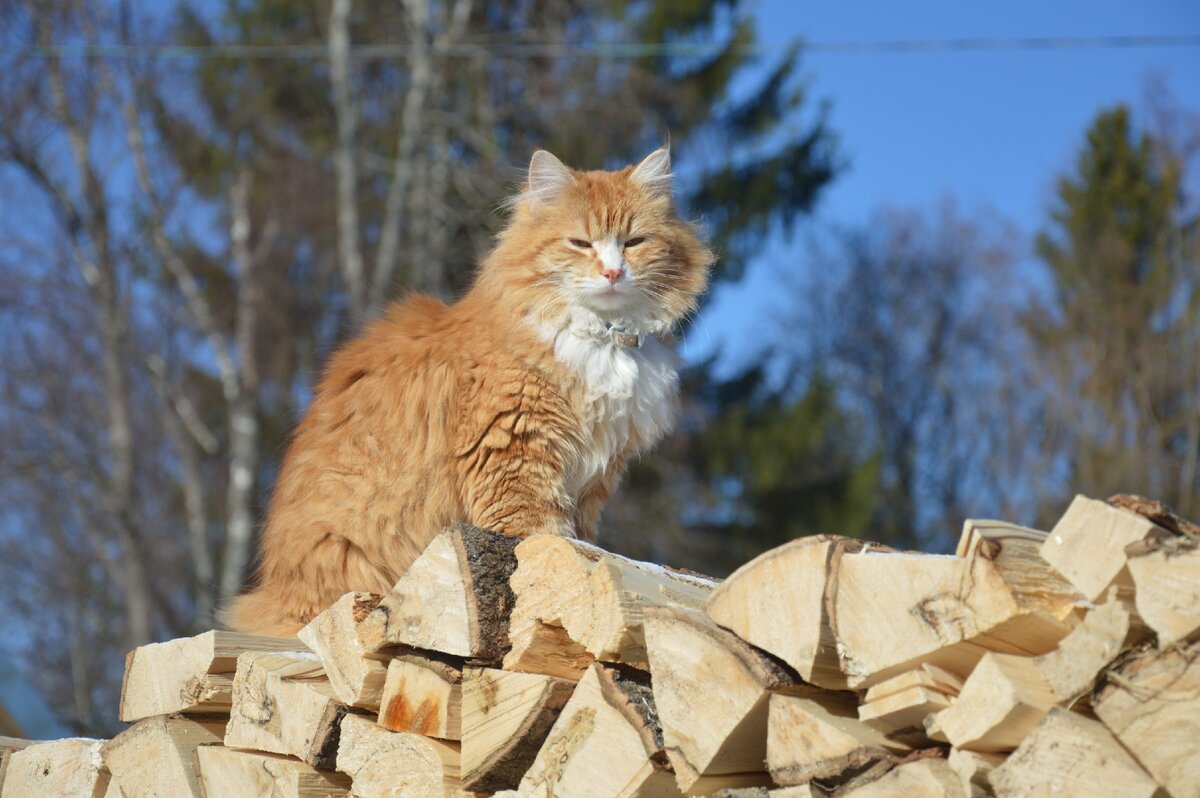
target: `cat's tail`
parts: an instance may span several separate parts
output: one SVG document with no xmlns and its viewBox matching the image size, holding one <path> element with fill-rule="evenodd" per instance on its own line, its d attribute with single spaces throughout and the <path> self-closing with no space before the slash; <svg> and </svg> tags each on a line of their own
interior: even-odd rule
<svg viewBox="0 0 1200 798">
<path fill-rule="evenodd" d="M 219 611 L 219 619 L 222 624 L 231 630 L 250 634 L 289 637 L 294 637 L 304 625 L 302 621 L 288 614 L 286 602 L 276 597 L 260 587 L 235 597 Z"/>
</svg>

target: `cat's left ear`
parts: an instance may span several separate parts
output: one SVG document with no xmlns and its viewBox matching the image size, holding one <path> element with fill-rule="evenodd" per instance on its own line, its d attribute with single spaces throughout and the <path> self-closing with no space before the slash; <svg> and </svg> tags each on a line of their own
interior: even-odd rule
<svg viewBox="0 0 1200 798">
<path fill-rule="evenodd" d="M 670 152 L 668 147 L 663 146 L 650 154 L 634 169 L 629 178 L 654 195 L 669 195 L 671 188 Z"/>
</svg>

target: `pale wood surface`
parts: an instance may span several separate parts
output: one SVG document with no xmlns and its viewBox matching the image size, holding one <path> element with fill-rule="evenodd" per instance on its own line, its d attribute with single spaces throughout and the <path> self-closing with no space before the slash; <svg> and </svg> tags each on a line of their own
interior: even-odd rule
<svg viewBox="0 0 1200 798">
<path fill-rule="evenodd" d="M 998 798 L 1094 798 L 1098 796 L 1120 796 L 1124 798 L 1148 798 L 1158 793 L 1158 785 L 1117 742 L 1102 724 L 1078 714 L 1055 707 L 1043 718 L 1005 762 L 990 772 L 990 781 Z"/>
<path fill-rule="evenodd" d="M 462 684 L 462 671 L 461 660 L 457 664 L 414 654 L 400 654 L 389 663 L 378 716 L 378 724 L 392 731 L 406 731 L 442 739 L 461 740 Z"/>
<path fill-rule="evenodd" d="M 890 770 L 877 779 L 840 793 L 838 798 L 965 798 L 960 779 L 943 758 L 924 758 L 902 764 Z"/>
<path fill-rule="evenodd" d="M 859 551 L 865 545 L 863 541 L 827 535 L 816 535 L 797 539 L 764 553 L 742 566 L 712 592 L 706 611 L 714 621 L 754 645 L 778 657 L 795 669 L 805 681 L 831 688 L 845 687 L 846 679 L 839 666 L 836 641 L 830 626 L 828 605 L 838 570 L 838 561 L 843 553 Z"/>
<path fill-rule="evenodd" d="M 1123 664 L 1108 680 L 1094 702 L 1094 711 L 1125 747 L 1132 752 L 1144 768 L 1175 796 L 1200 795 L 1200 643 L 1194 643 L 1185 648 L 1162 652 L 1150 651 Z"/>
<path fill-rule="evenodd" d="M 536 758 L 521 782 L 519 794 L 530 796 L 570 796 L 574 798 L 665 798 L 682 795 L 672 772 L 664 766 L 666 756 L 648 679 L 595 663 L 584 675 L 551 730 Z"/>
<path fill-rule="evenodd" d="M 0 798 L 103 798 L 109 786 L 110 775 L 103 763 L 100 751 L 105 741 L 79 738 L 72 738 L 47 742 L 39 742 L 11 752 L 3 784 L 0 788 Z"/>
<path fill-rule="evenodd" d="M 317 616 L 298 633 L 299 640 L 319 656 L 334 693 L 341 702 L 351 706 L 378 711 L 381 705 L 384 684 L 386 680 L 388 655 L 372 651 L 364 643 L 359 634 L 359 624 L 381 603 L 382 595 L 366 592 L 352 592 L 346 594 Z"/>
<path fill-rule="evenodd" d="M 769 691 L 795 686 L 793 678 L 782 667 L 728 631 L 717 626 L 702 612 L 676 607 L 649 608 L 645 615 L 645 632 L 653 683 L 653 692 L 670 760 L 683 790 L 689 790 L 703 776 L 746 774 L 748 779 L 763 772 L 767 745 L 767 712 Z"/>
<path fill-rule="evenodd" d="M 927 738 L 924 719 L 949 707 L 952 697 L 942 692 L 921 686 L 913 686 L 859 705 L 858 718 L 888 736 L 915 745 L 924 744 Z"/>
<path fill-rule="evenodd" d="M 193 637 L 140 646 L 127 654 L 118 715 L 123 722 L 132 722 L 149 717 L 180 712 L 210 713 L 229 710 L 233 675 L 238 655 L 246 651 L 295 651 L 304 647 L 294 639 L 249 635 L 233 632 L 214 630 Z"/>
<path fill-rule="evenodd" d="M 1126 564 L 1125 546 L 1154 537 L 1166 537 L 1170 533 L 1140 515 L 1081 495 L 1076 497 L 1051 532 L 1041 550 L 1043 558 L 1062 574 L 1089 599 L 1094 600 L 1105 594 L 1110 584 L 1121 574 Z"/>
<path fill-rule="evenodd" d="M 952 770 L 958 775 L 966 798 L 987 798 L 993 794 L 990 778 L 991 772 L 1006 760 L 1006 754 L 974 752 L 955 748 L 950 751 L 947 761 Z"/>
<path fill-rule="evenodd" d="M 196 769 L 195 753 L 199 746 L 221 744 L 227 721 L 222 717 L 186 717 L 175 715 L 144 719 L 125 730 L 104 745 L 101 750 L 103 760 L 125 798 L 166 798 L 170 796 L 204 798 Z"/>
<path fill-rule="evenodd" d="M 1160 649 L 1175 643 L 1194 639 L 1200 632 L 1200 548 L 1176 544 L 1128 558 L 1127 564 L 1136 588 L 1136 608 L 1139 615 L 1157 635 Z"/>
<path fill-rule="evenodd" d="M 642 619 L 646 607 L 670 605 L 703 608 L 715 581 L 623 557 L 578 540 L 539 534 L 523 541 L 516 548 L 517 567 L 510 582 L 517 600 L 510 621 L 509 637 L 514 649 L 505 659 L 505 668 L 513 669 L 518 660 L 526 663 L 542 655 L 534 644 L 547 640 L 541 626 L 561 627 L 569 638 L 593 659 L 647 668 Z"/>
<path fill-rule="evenodd" d="M 814 691 L 807 695 L 774 694 L 770 697 L 769 724 L 766 757 L 767 766 L 775 783 L 782 785 L 801 785 L 814 779 L 840 781 L 844 776 L 868 770 L 880 763 L 891 763 L 910 750 L 906 744 L 890 739 L 882 732 L 857 718 L 852 694 L 836 694 L 822 695 Z"/>
<path fill-rule="evenodd" d="M 388 731 L 362 716 L 350 714 L 342 720 L 336 760 L 337 770 L 350 776 L 353 782 L 353 795 L 359 798 L 443 798 L 456 792 L 460 765 L 460 749 L 457 743 L 436 740 L 409 733 Z"/>
<path fill-rule="evenodd" d="M 208 798 L 325 798 L 344 797 L 351 788 L 351 779 L 342 773 L 318 770 L 298 760 L 276 754 L 227 748 L 216 746 L 202 746 L 196 751 L 200 778 Z"/>
<path fill-rule="evenodd" d="M 525 772 L 536 756 L 560 712 L 567 702 L 575 686 L 573 682 L 550 676 L 482 668 L 469 668 L 464 671 L 462 698 L 462 780 L 465 787 L 481 792 L 516 788 Z"/>
<path fill-rule="evenodd" d="M 1056 698 L 1032 659 L 1013 655 L 990 653 L 983 657 L 964 685 L 952 706 L 937 715 L 937 725 L 955 747 L 984 752 L 1008 751 L 1017 747 L 1025 736 L 1056 703 Z"/>
<path fill-rule="evenodd" d="M 283 653 L 249 652 L 238 657 L 233 704 L 224 742 L 226 746 L 290 755 L 321 768 L 332 768 L 334 759 L 338 725 L 347 710 L 337 699 L 315 654 L 304 652 Z"/>
<path fill-rule="evenodd" d="M 359 629 L 360 638 L 369 649 L 377 651 L 388 645 L 402 644 L 431 651 L 498 662 L 509 648 L 508 623 L 514 600 L 509 580 L 517 564 L 513 552 L 520 539 L 460 524 L 443 532 L 431 542 L 379 604 L 363 621 Z"/>
<path fill-rule="evenodd" d="M 1133 618 L 1127 605 L 1120 597 L 1118 588 L 1112 587 L 1104 603 L 1087 613 L 1081 624 L 1060 642 L 1056 650 L 1036 658 L 1035 663 L 1059 702 L 1066 704 L 1090 692 L 1099 673 L 1119 655 L 1124 648 L 1132 642 L 1131 638 L 1135 633 Z"/>
<path fill-rule="evenodd" d="M 2 789 L 10 755 L 14 751 L 20 750 L 34 743 L 33 741 L 17 738 L 0 736 L 0 789 Z"/>
</svg>

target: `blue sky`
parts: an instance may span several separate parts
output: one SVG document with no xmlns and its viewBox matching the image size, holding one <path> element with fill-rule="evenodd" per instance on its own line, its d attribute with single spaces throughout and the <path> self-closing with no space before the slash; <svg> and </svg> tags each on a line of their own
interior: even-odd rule
<svg viewBox="0 0 1200 798">
<path fill-rule="evenodd" d="M 1136 107 L 1143 101 L 1146 76 L 1160 74 L 1180 104 L 1200 112 L 1200 48 L 1087 49 L 846 54 L 811 53 L 803 61 L 812 97 L 832 102 L 831 123 L 850 166 L 824 195 L 813 224 L 859 224 L 882 204 L 928 209 L 950 195 L 966 210 L 989 207 L 1014 222 L 1027 237 L 1043 223 L 1057 176 L 1072 164 L 1088 124 L 1101 108 L 1125 101 Z M 811 2 L 807 0 L 759 0 L 760 40 L 778 46 L 799 37 L 818 42 L 1168 34 L 1200 34 L 1200 2 L 1118 2 L 1114 0 L 1018 2 Z M 721 341 L 734 361 L 753 351 L 737 344 L 748 319 L 763 316 L 777 281 L 771 262 L 803 256 L 802 236 L 793 242 L 774 240 L 740 285 L 720 289 L 684 350 L 692 358 L 704 354 Z"/>
</svg>

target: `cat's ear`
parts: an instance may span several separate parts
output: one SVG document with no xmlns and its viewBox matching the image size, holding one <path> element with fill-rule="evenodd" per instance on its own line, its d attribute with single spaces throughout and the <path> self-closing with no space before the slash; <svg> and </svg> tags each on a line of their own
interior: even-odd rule
<svg viewBox="0 0 1200 798">
<path fill-rule="evenodd" d="M 559 197 L 564 189 L 574 180 L 571 170 L 552 154 L 547 151 L 538 149 L 534 152 L 529 165 L 527 198 L 535 204 L 542 204 L 552 202 Z"/>
<path fill-rule="evenodd" d="M 669 195 L 671 187 L 670 153 L 669 148 L 664 146 L 651 153 L 638 164 L 630 175 L 630 179 L 654 195 Z"/>
</svg>

